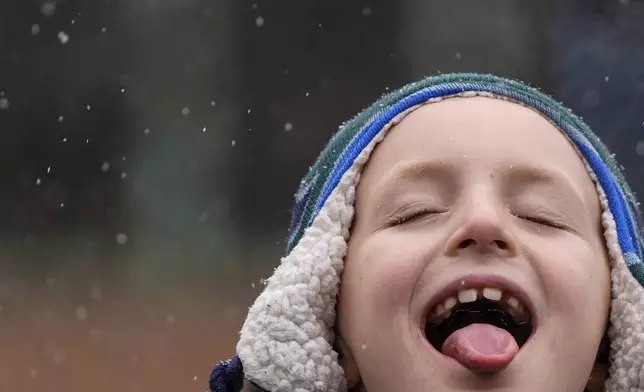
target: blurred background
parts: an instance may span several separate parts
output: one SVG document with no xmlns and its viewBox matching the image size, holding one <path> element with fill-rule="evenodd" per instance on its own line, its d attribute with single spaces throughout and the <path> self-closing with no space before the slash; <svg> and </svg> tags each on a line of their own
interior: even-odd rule
<svg viewBox="0 0 644 392">
<path fill-rule="evenodd" d="M 245 0 L 0 0 L 0 391 L 130 392 L 205 391 L 212 365 L 232 355 L 237 334 L 248 307 L 283 254 L 293 196 L 301 177 L 338 126 L 386 91 L 428 75 L 458 71 L 490 72 L 527 81 L 553 94 L 585 118 L 616 153 L 636 191 L 644 195 L 644 33 L 644 2 L 634 0 L 346 1 L 290 0 L 277 2 Z"/>
</svg>

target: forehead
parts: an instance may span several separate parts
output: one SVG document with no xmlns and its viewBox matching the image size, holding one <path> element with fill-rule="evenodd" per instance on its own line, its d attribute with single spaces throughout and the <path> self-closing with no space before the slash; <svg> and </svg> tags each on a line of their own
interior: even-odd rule
<svg viewBox="0 0 644 392">
<path fill-rule="evenodd" d="M 531 169 L 535 173 L 541 172 L 554 174 L 568 182 L 581 195 L 596 199 L 597 194 L 583 162 L 565 135 L 540 114 L 531 109 L 500 99 L 485 97 L 451 98 L 425 105 L 412 112 L 390 131 L 388 135 L 375 150 L 363 174 L 360 188 L 382 186 L 383 181 L 410 166 L 418 167 L 424 164 L 440 164 L 460 170 L 494 172 L 516 166 Z"/>
</svg>

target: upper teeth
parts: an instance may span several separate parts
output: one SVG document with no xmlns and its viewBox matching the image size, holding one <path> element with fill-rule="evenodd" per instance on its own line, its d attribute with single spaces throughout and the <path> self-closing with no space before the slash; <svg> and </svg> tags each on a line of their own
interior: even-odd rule
<svg viewBox="0 0 644 392">
<path fill-rule="evenodd" d="M 501 299 L 502 295 L 502 291 L 500 289 L 487 287 L 483 289 L 483 296 L 489 300 L 498 301 Z"/>
<path fill-rule="evenodd" d="M 444 302 L 444 306 L 447 311 L 449 311 L 458 303 L 457 299 L 453 297 L 448 297 Z"/>
<path fill-rule="evenodd" d="M 458 299 L 460 303 L 468 303 L 476 301 L 478 294 L 476 290 L 474 289 L 469 289 L 465 290 L 462 290 L 458 292 Z"/>
<path fill-rule="evenodd" d="M 526 317 L 525 309 L 518 299 L 508 295 L 504 299 L 504 294 L 501 289 L 493 287 L 484 287 L 480 289 L 472 288 L 462 289 L 455 295 L 447 297 L 443 302 L 438 304 L 432 311 L 431 318 L 439 321 L 450 316 L 458 303 L 469 303 L 474 302 L 481 297 L 491 301 L 497 302 L 501 301 L 505 305 L 507 311 L 516 317 Z"/>
</svg>

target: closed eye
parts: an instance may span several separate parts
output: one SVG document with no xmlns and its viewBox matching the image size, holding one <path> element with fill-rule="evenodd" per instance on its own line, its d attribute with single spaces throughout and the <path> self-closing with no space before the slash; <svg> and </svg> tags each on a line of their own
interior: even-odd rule
<svg viewBox="0 0 644 392">
<path fill-rule="evenodd" d="M 541 216 L 521 216 L 517 215 L 518 218 L 525 220 L 529 222 L 544 226 L 547 226 L 558 229 L 562 229 L 562 230 L 566 228 L 565 226 L 551 219 Z"/>
<path fill-rule="evenodd" d="M 438 213 L 438 211 L 427 209 L 418 210 L 401 214 L 396 214 L 391 217 L 387 222 L 387 226 L 396 226 L 404 224 L 413 222 L 428 216 Z"/>
</svg>

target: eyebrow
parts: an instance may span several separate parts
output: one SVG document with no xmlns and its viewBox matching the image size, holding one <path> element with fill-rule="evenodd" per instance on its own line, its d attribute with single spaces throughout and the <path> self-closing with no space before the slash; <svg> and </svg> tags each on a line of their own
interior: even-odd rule
<svg viewBox="0 0 644 392">
<path fill-rule="evenodd" d="M 390 200 L 396 195 L 403 190 L 397 185 L 407 183 L 420 181 L 429 182 L 437 180 L 450 190 L 453 189 L 457 181 L 457 173 L 455 165 L 438 161 L 417 161 L 409 163 L 398 164 L 384 173 L 381 180 L 377 182 L 374 194 L 374 200 L 382 202 Z"/>
<path fill-rule="evenodd" d="M 409 180 L 415 180 L 436 177 L 440 177 L 448 175 L 453 175 L 455 171 L 455 166 L 452 164 L 446 163 L 439 161 L 414 161 L 414 162 L 396 165 L 386 173 L 384 179 L 379 183 L 383 185 L 388 183 Z"/>
<path fill-rule="evenodd" d="M 539 167 L 525 164 L 518 165 L 512 165 L 507 172 L 507 183 L 525 183 L 529 184 L 540 183 L 555 186 L 562 189 L 573 196 L 577 201 L 582 202 L 584 201 L 582 194 L 571 182 L 566 176 L 558 170 L 540 166 Z"/>
</svg>

